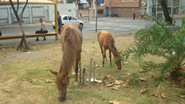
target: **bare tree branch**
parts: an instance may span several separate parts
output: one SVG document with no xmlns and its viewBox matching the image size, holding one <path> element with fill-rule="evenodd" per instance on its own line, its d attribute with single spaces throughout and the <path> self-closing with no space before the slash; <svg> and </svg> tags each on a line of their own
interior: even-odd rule
<svg viewBox="0 0 185 104">
<path fill-rule="evenodd" d="M 26 2 L 21 13 L 22 17 L 24 12 L 24 11 L 28 3 L 28 0 L 26 0 Z"/>
<path fill-rule="evenodd" d="M 12 0 L 9 0 L 13 10 L 18 22 L 20 22 L 20 19 L 17 13 L 17 11 L 16 11 L 13 3 Z"/>
<path fill-rule="evenodd" d="M 17 14 L 19 10 L 19 0 L 17 0 Z"/>
</svg>

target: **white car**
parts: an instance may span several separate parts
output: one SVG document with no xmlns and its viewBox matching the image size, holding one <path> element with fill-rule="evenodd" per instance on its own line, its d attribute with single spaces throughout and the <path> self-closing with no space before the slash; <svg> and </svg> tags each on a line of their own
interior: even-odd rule
<svg viewBox="0 0 185 104">
<path fill-rule="evenodd" d="M 81 27 L 83 28 L 84 22 L 81 20 L 79 20 L 72 16 L 66 15 L 61 15 L 62 25 L 65 25 L 71 23 L 77 24 Z M 55 23 L 53 20 L 52 25 L 52 26 L 55 30 Z"/>
</svg>

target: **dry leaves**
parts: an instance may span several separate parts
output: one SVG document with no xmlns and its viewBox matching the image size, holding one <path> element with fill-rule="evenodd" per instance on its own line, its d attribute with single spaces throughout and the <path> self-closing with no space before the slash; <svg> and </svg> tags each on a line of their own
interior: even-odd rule
<svg viewBox="0 0 185 104">
<path fill-rule="evenodd" d="M 144 78 L 139 78 L 140 81 L 144 82 L 148 81 Z"/>
<path fill-rule="evenodd" d="M 121 104 L 117 101 L 109 101 L 110 104 Z"/>
<path fill-rule="evenodd" d="M 123 81 L 119 80 L 115 80 L 114 84 L 117 85 L 119 85 L 123 83 Z"/>
<path fill-rule="evenodd" d="M 115 85 L 111 88 L 114 90 L 120 90 L 118 89 L 122 86 L 120 85 Z"/>
<path fill-rule="evenodd" d="M 161 93 L 161 98 L 166 99 L 166 97 L 165 93 Z"/>
<path fill-rule="evenodd" d="M 147 92 L 147 89 L 145 88 L 140 90 L 140 94 L 143 94 Z"/>
</svg>

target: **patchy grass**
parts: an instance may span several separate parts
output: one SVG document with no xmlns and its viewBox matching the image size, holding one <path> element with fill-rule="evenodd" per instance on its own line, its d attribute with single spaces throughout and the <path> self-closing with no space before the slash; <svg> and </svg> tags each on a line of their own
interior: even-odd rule
<svg viewBox="0 0 185 104">
<path fill-rule="evenodd" d="M 67 99 L 63 104 L 107 104 L 111 101 L 116 101 L 122 104 L 154 104 L 158 103 L 163 104 L 181 104 L 185 103 L 184 98 L 178 96 L 185 94 L 185 89 L 177 87 L 169 81 L 161 81 L 157 72 L 153 70 L 147 73 L 142 72 L 140 68 L 137 63 L 130 58 L 126 64 L 125 62 L 122 70 L 118 71 L 114 65 L 111 67 L 108 59 L 103 68 L 101 62 L 102 58 L 97 40 L 95 37 L 90 39 L 85 39 L 83 43 L 82 60 L 82 67 L 88 68 L 90 58 L 93 58 L 96 62 L 97 66 L 96 71 L 96 79 L 103 79 L 104 77 L 109 75 L 114 80 L 119 80 L 123 81 L 118 90 L 113 90 L 112 87 L 106 87 L 102 84 L 94 83 L 90 85 L 88 83 L 84 86 L 78 86 L 74 85 L 74 76 L 70 74 L 70 84 L 68 88 Z M 15 51 L 15 48 L 9 48 L 1 49 L 0 54 L 0 104 L 60 104 L 57 98 L 58 96 L 58 92 L 54 82 L 55 78 L 49 71 L 50 69 L 58 71 L 61 59 L 61 45 L 59 41 L 49 44 L 35 45 L 31 46 L 31 50 L 29 52 L 25 52 Z M 124 50 L 131 45 L 134 44 L 134 40 L 132 36 L 125 36 L 123 37 L 115 37 L 116 43 L 118 50 Z M 142 81 L 137 78 L 143 78 L 147 81 Z M 146 91 L 142 93 L 141 92 L 144 88 Z"/>
</svg>

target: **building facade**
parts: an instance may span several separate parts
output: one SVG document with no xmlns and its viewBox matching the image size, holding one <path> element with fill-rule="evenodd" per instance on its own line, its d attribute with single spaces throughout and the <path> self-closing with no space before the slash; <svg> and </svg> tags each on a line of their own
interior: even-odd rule
<svg viewBox="0 0 185 104">
<path fill-rule="evenodd" d="M 134 12 L 136 15 L 136 17 L 140 17 L 141 13 L 141 9 L 140 8 L 141 4 L 141 0 L 105 0 L 105 5 L 106 9 L 105 12 L 108 13 L 111 11 L 112 14 L 116 14 L 121 17 L 126 17 L 128 18 L 133 17 Z"/>
<path fill-rule="evenodd" d="M 23 15 L 23 19 L 24 23 L 31 23 L 29 24 L 33 23 L 37 23 L 39 22 L 39 18 L 43 17 L 45 21 L 49 22 L 54 21 L 55 18 L 54 5 L 34 5 L 28 4 L 25 10 Z M 0 5 L 0 25 L 5 25 L 17 23 L 17 20 L 12 9 L 11 5 Z M 62 4 L 61 1 L 59 1 L 58 4 L 58 10 L 60 13 L 61 14 L 69 15 L 74 16 L 76 16 L 76 7 L 74 3 L 68 4 L 66 4 L 66 3 L 62 1 Z M 20 14 L 24 6 L 25 5 L 20 5 L 19 8 L 18 14 Z M 15 7 L 16 9 L 16 4 Z"/>
</svg>

